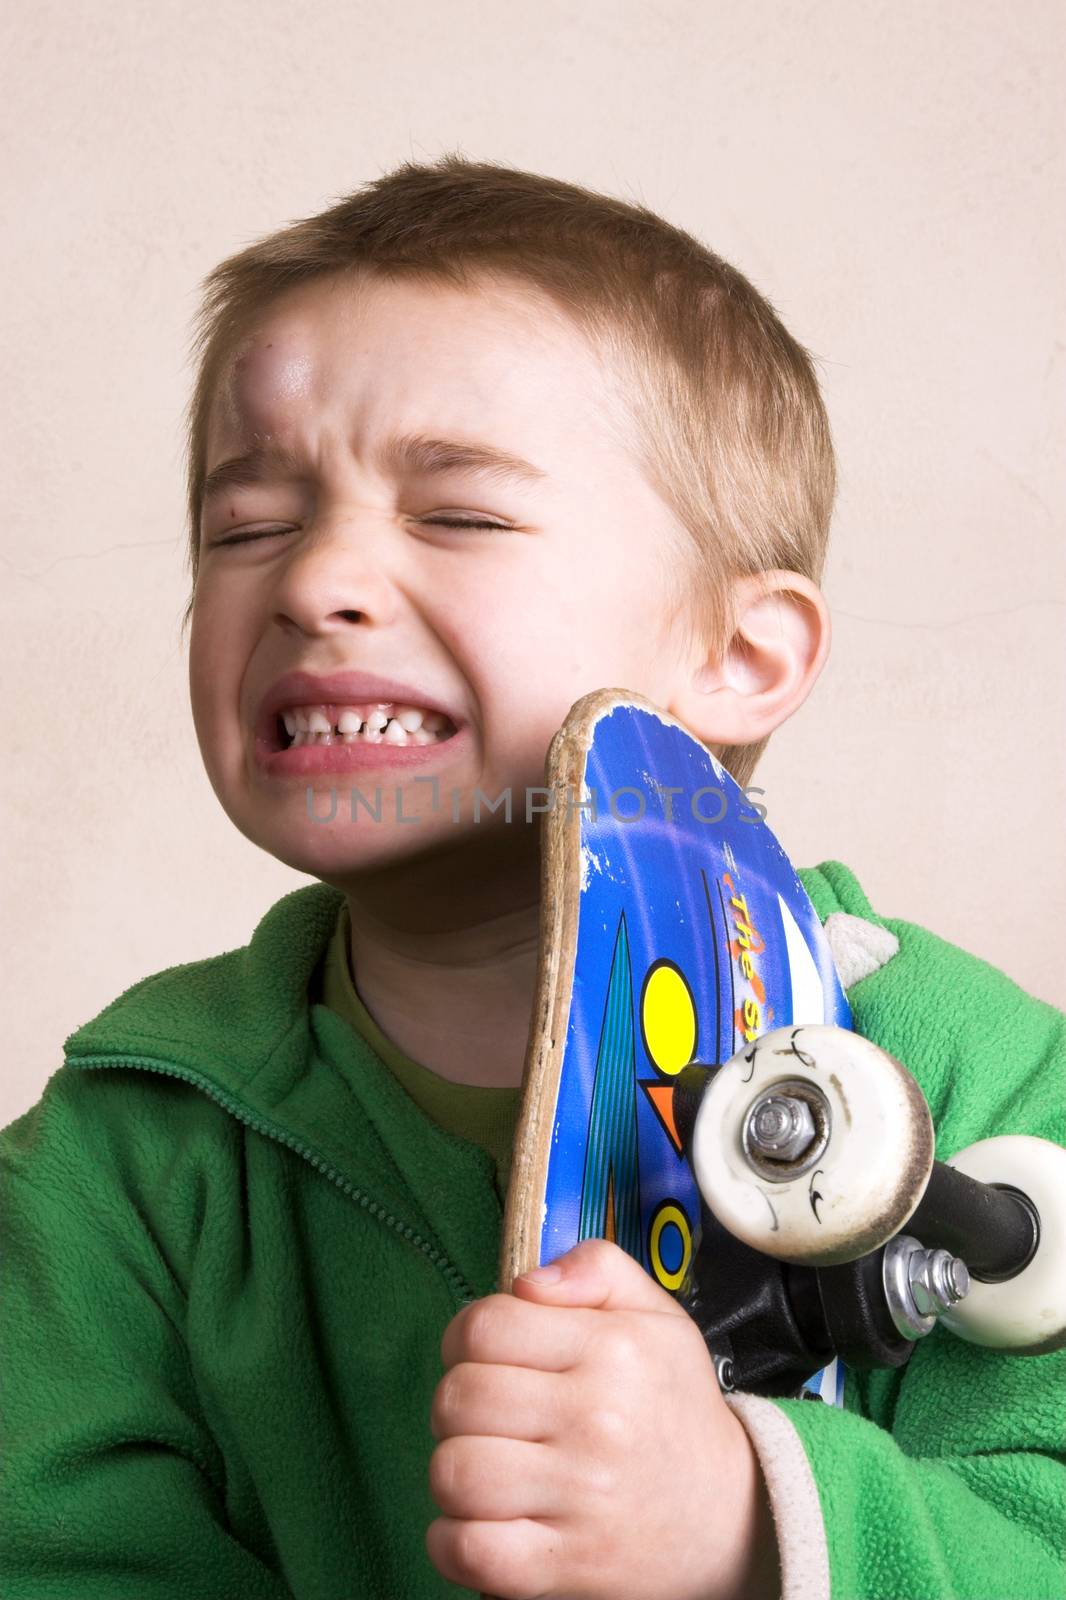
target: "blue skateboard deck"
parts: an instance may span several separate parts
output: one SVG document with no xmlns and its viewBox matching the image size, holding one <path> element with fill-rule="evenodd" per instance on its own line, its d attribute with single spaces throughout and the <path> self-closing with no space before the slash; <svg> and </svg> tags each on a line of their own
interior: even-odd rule
<svg viewBox="0 0 1066 1600">
<path fill-rule="evenodd" d="M 690 1062 L 722 1063 L 760 1034 L 795 1022 L 851 1026 L 851 1014 L 821 924 L 785 852 L 731 775 L 677 720 L 636 693 L 604 688 L 577 701 L 549 747 L 545 778 L 550 804 L 542 819 L 540 952 L 513 1163 L 504 1221 L 499 1283 L 505 1292 L 521 1272 L 555 1259 L 589 1236 L 610 1239 L 627 1251 L 670 1293 L 680 1290 L 699 1237 L 701 1199 L 674 1123 L 671 1097 L 678 1072 Z M 805 1384 L 831 1403 L 842 1404 L 843 1366 L 836 1360 Z"/>
</svg>

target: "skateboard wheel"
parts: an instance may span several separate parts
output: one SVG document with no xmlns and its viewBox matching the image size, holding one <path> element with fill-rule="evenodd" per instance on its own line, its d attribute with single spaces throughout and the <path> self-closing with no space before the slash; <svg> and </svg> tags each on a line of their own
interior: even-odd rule
<svg viewBox="0 0 1066 1600">
<path fill-rule="evenodd" d="M 1039 1236 L 1033 1256 L 1017 1275 L 999 1282 L 983 1281 L 971 1272 L 969 1291 L 964 1301 L 940 1314 L 939 1321 L 960 1338 L 981 1346 L 1009 1350 L 1015 1354 L 1043 1354 L 1066 1345 L 1066 1195 L 1066 1148 L 1029 1135 L 1007 1134 L 980 1141 L 957 1153 L 945 1163 L 979 1181 L 1019 1192 L 1038 1216 Z"/>
<path fill-rule="evenodd" d="M 934 1137 L 929 1109 L 916 1081 L 902 1064 L 863 1036 L 829 1024 L 783 1027 L 764 1034 L 725 1063 L 711 1080 L 692 1127 L 692 1168 L 702 1196 L 717 1219 L 742 1242 L 777 1259 L 814 1266 L 837 1265 L 870 1253 L 898 1233 L 921 1200 L 933 1165 Z"/>
</svg>

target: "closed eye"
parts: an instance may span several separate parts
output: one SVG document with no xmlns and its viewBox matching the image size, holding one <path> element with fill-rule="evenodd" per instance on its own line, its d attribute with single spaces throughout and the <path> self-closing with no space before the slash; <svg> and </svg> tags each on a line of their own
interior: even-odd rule
<svg viewBox="0 0 1066 1600">
<path fill-rule="evenodd" d="M 446 527 L 495 529 L 503 531 L 508 529 L 509 525 L 504 523 L 482 520 L 455 518 L 432 517 L 419 520 L 434 525 Z"/>
<path fill-rule="evenodd" d="M 419 519 L 423 523 L 449 528 L 464 529 L 462 528 L 508 531 L 511 525 L 505 523 L 472 519 L 431 517 Z M 210 542 L 210 548 L 227 545 L 251 542 L 264 538 L 273 537 L 292 531 L 288 528 L 274 528 L 249 533 L 232 535 L 216 539 Z"/>
<path fill-rule="evenodd" d="M 209 548 L 215 548 L 221 546 L 249 542 L 282 534 L 292 530 L 286 528 L 263 530 L 246 534 L 229 536 L 215 539 L 210 541 Z"/>
</svg>

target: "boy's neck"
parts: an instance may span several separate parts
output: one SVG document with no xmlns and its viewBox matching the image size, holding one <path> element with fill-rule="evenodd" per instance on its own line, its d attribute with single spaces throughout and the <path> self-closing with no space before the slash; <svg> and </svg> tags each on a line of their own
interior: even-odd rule
<svg viewBox="0 0 1066 1600">
<path fill-rule="evenodd" d="M 406 886 L 402 874 L 345 887 L 351 926 L 349 962 L 358 995 L 382 1031 L 406 1055 L 442 1077 L 460 1083 L 490 1087 L 518 1087 L 521 1082 L 535 982 L 539 942 L 540 890 L 539 854 L 490 866 L 483 858 L 461 884 L 450 880 L 446 863 L 427 874 L 425 862 Z"/>
</svg>

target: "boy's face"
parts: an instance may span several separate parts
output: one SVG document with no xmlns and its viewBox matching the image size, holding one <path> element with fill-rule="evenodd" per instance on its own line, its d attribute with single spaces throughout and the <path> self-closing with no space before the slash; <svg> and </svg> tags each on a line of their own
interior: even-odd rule
<svg viewBox="0 0 1066 1600">
<path fill-rule="evenodd" d="M 190 684 L 195 727 L 210 781 L 231 821 L 252 841 L 298 870 L 343 887 L 365 869 L 393 866 L 428 849 L 477 862 L 492 833 L 496 850 L 528 852 L 534 833 L 525 823 L 526 790 L 541 785 L 548 741 L 578 696 L 604 686 L 634 689 L 668 709 L 682 668 L 676 619 L 669 614 L 668 577 L 677 547 L 677 525 L 608 426 L 603 376 L 582 336 L 505 287 L 488 286 L 475 294 L 426 284 L 319 280 L 289 291 L 269 307 L 220 378 L 211 419 L 205 470 L 260 445 L 290 450 L 298 465 L 271 467 L 257 484 L 224 488 L 205 502 L 190 638 Z M 264 769 L 256 749 L 256 716 L 264 693 L 294 668 L 319 675 L 361 670 L 412 685 L 449 710 L 461 731 L 402 767 L 387 744 L 364 747 L 358 771 L 279 776 Z M 465 466 L 430 472 L 389 459 L 387 445 L 403 434 L 491 445 L 533 464 L 542 475 L 528 482 L 499 479 Z M 351 789 L 371 799 L 380 787 L 382 822 L 348 820 Z M 475 789 L 493 801 L 510 786 L 513 822 L 482 807 L 481 822 L 472 821 Z M 338 795 L 335 821 L 316 824 L 308 815 L 307 786 L 316 790 L 315 814 L 328 816 L 330 788 Z M 492 528 L 442 527 L 436 516 L 490 521 Z M 253 542 L 217 544 L 221 537 L 277 529 Z"/>
</svg>

